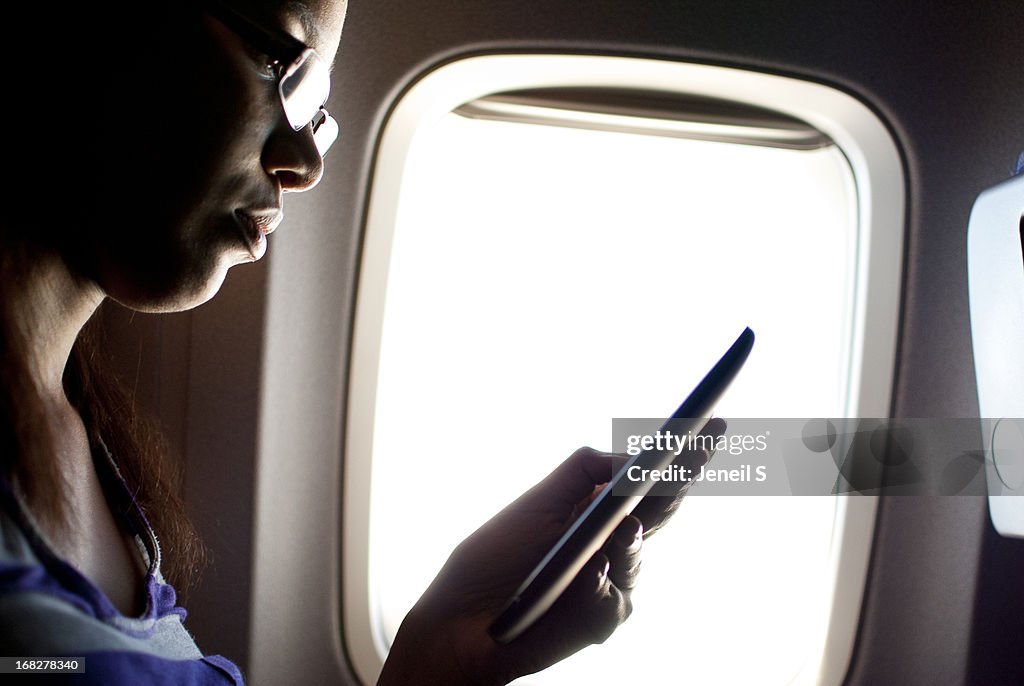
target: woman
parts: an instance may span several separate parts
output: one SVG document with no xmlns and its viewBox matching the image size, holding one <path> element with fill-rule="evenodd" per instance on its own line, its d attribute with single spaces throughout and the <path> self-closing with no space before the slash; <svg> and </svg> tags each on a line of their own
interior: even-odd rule
<svg viewBox="0 0 1024 686">
<path fill-rule="evenodd" d="M 73 121 L 80 124 L 62 142 L 78 151 L 56 181 L 67 194 L 67 208 L 13 214 L 0 237 L 4 289 L 0 307 L 3 358 L 0 593 L 0 654 L 86 657 L 86 673 L 70 677 L 88 683 L 241 683 L 239 669 L 222 657 L 203 657 L 185 629 L 171 583 L 187 583 L 197 564 L 197 547 L 156 443 L 100 370 L 88 348 L 88 321 L 106 298 L 143 312 L 179 311 L 197 306 L 214 296 L 231 266 L 259 259 L 282 215 L 283 194 L 308 190 L 319 181 L 334 122 L 322 107 L 344 17 L 345 0 L 205 2 L 105 6 L 104 15 L 73 19 L 66 39 L 92 69 L 80 96 Z M 379 684 L 498 684 L 542 668 L 606 636 L 629 614 L 642 537 L 658 527 L 676 505 L 654 506 L 627 519 L 546 616 L 518 640 L 502 647 L 485 632 L 503 602 L 580 508 L 613 473 L 617 457 L 583 449 L 462 543 L 403 623 L 380 679 Z M 708 460 L 708 454 L 687 455 L 693 468 Z M 123 17 L 132 17 L 131 27 L 116 28 Z M 112 188 L 117 202 L 105 202 Z"/>
</svg>

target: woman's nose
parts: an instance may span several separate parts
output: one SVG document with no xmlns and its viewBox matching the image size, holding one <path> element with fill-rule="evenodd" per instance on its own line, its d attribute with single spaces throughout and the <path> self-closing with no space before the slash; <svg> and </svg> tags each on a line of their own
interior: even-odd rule
<svg viewBox="0 0 1024 686">
<path fill-rule="evenodd" d="M 285 123 L 273 132 L 264 147 L 261 162 L 267 173 L 278 178 L 283 192 L 301 192 L 312 188 L 319 182 L 324 170 L 323 160 L 316 146 L 310 125 L 299 131 L 294 130 Z"/>
</svg>

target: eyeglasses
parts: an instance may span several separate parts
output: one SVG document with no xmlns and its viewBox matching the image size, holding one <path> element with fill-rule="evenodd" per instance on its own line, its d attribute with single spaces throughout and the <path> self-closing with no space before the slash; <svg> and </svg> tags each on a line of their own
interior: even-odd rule
<svg viewBox="0 0 1024 686">
<path fill-rule="evenodd" d="M 271 58 L 277 71 L 278 91 L 287 120 L 294 130 L 300 131 L 308 126 L 312 127 L 313 137 L 319 153 L 322 157 L 338 137 L 339 126 L 324 107 L 330 90 L 330 75 L 328 67 L 314 50 L 286 32 L 262 26 L 231 7 L 216 0 L 208 0 L 201 5 L 213 16 L 251 45 Z"/>
</svg>

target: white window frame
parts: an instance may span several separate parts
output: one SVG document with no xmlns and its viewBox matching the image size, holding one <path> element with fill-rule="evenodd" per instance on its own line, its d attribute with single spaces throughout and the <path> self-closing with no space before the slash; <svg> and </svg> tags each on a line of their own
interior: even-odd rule
<svg viewBox="0 0 1024 686">
<path fill-rule="evenodd" d="M 492 55 L 470 57 L 444 65 L 420 78 L 398 101 L 382 131 L 368 209 L 356 304 L 347 413 L 343 495 L 343 632 L 346 651 L 359 678 L 367 685 L 376 682 L 387 649 L 377 631 L 374 580 L 369 577 L 370 544 L 369 525 L 374 417 L 386 284 L 403 171 L 412 140 L 420 127 L 428 126 L 466 102 L 500 92 L 534 88 L 583 87 L 634 88 L 722 99 L 768 109 L 805 121 L 830 137 L 845 155 L 854 175 L 857 193 L 857 266 L 847 406 L 858 417 L 885 417 L 889 414 L 897 339 L 903 256 L 905 186 L 900 154 L 884 123 L 858 99 L 827 86 L 798 79 L 725 67 L 647 59 L 585 55 Z M 839 686 L 847 673 L 854 646 L 873 535 L 877 501 L 876 497 L 841 497 L 837 507 L 830 566 L 833 573 L 828 628 L 813 654 L 821 655 L 819 673 L 803 675 L 808 682 L 824 686 Z"/>
</svg>

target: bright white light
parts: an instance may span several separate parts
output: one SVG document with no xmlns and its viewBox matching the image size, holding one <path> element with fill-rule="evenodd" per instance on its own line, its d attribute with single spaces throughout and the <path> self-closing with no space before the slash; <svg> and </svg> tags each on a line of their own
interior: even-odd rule
<svg viewBox="0 0 1024 686">
<path fill-rule="evenodd" d="M 857 220 L 852 175 L 835 147 L 809 152 L 463 119 L 452 115 L 420 129 L 409 153 L 395 231 L 384 317 L 375 421 L 371 513 L 371 571 L 384 641 L 389 644 L 402 618 L 457 542 L 581 445 L 610 448 L 612 417 L 655 417 L 668 415 L 747 324 L 759 337 L 750 361 L 718 409 L 723 417 L 844 416 Z M 666 530 L 648 542 L 634 616 L 606 643 L 522 683 L 589 683 L 786 684 L 808 664 L 827 609 L 827 576 L 834 498 L 692 498 Z"/>
</svg>

